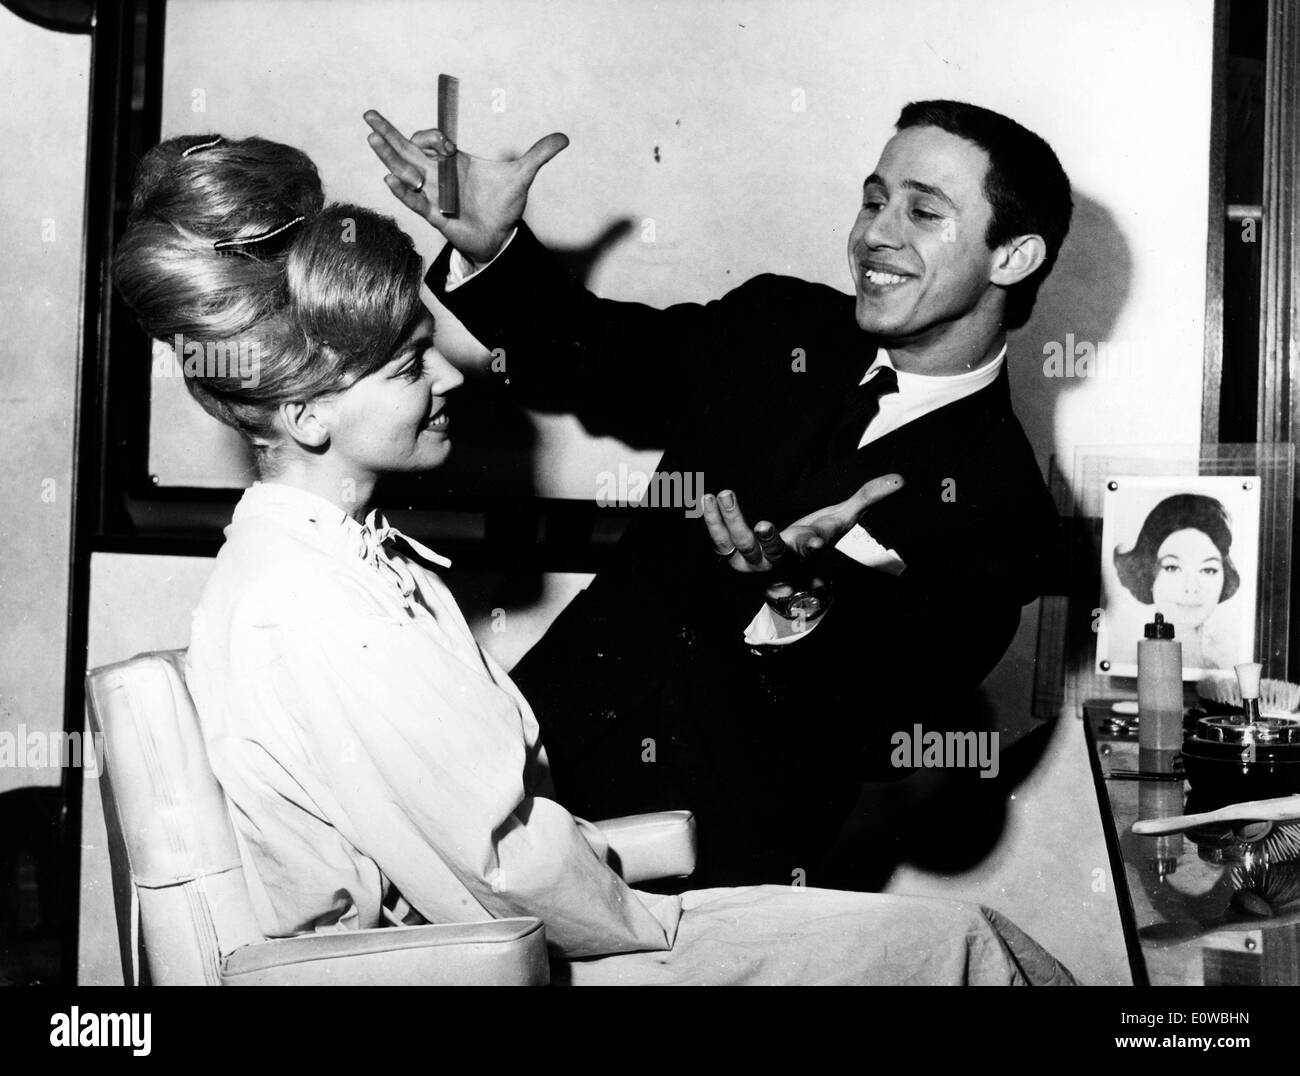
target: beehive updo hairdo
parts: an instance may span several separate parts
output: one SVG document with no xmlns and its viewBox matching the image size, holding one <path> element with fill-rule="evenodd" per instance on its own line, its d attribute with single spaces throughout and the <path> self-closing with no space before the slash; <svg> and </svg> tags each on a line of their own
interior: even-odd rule
<svg viewBox="0 0 1300 1076">
<path fill-rule="evenodd" d="M 408 236 L 390 218 L 355 205 L 325 204 L 319 174 L 309 157 L 293 147 L 254 137 L 230 141 L 214 135 L 189 135 L 165 140 L 145 154 L 137 170 L 127 228 L 117 248 L 113 268 L 116 286 L 146 333 L 169 344 L 199 344 L 209 354 L 240 355 L 240 363 L 188 363 L 178 351 L 188 390 L 210 414 L 243 433 L 255 447 L 261 470 L 269 470 L 275 437 L 274 417 L 279 404 L 338 391 L 383 366 L 424 309 L 420 296 L 422 263 Z M 215 244 L 270 234 L 275 237 L 222 251 Z M 250 377 L 248 357 L 257 364 Z"/>
</svg>

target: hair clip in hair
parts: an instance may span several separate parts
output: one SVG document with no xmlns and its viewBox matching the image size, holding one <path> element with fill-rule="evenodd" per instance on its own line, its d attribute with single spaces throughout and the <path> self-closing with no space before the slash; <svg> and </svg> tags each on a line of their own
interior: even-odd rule
<svg viewBox="0 0 1300 1076">
<path fill-rule="evenodd" d="M 289 230 L 304 221 L 305 215 L 300 215 L 268 231 L 242 238 L 219 240 L 214 243 L 214 249 L 220 253 L 241 254 L 252 257 L 271 257 L 283 251 Z"/>
<path fill-rule="evenodd" d="M 181 158 L 187 158 L 193 153 L 216 146 L 223 141 L 223 137 L 218 135 L 208 141 L 196 144 L 189 147 L 180 154 Z"/>
</svg>

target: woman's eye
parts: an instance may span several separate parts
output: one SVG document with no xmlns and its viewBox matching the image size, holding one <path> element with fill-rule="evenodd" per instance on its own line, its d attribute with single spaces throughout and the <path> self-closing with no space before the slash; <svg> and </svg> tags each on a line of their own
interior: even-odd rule
<svg viewBox="0 0 1300 1076">
<path fill-rule="evenodd" d="M 1220 570 L 1216 567 L 1206 567 L 1201 570 L 1203 574 L 1210 576 L 1217 576 Z"/>
<path fill-rule="evenodd" d="M 1175 564 L 1167 564 L 1161 566 L 1161 571 L 1168 573 L 1176 573 L 1180 571 L 1180 567 Z"/>
<path fill-rule="evenodd" d="M 413 382 L 420 380 L 424 373 L 424 364 L 423 351 L 416 353 L 411 360 L 402 370 L 400 376 L 405 380 Z"/>
</svg>

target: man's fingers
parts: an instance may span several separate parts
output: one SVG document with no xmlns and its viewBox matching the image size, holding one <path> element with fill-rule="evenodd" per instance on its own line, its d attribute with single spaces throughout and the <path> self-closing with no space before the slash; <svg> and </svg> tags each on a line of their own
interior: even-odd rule
<svg viewBox="0 0 1300 1076">
<path fill-rule="evenodd" d="M 420 159 L 418 164 L 394 148 L 391 143 L 380 134 L 373 132 L 367 137 L 368 144 L 392 174 L 412 188 L 421 188 L 423 183 L 427 181 L 430 164 L 422 155 L 417 153 Z"/>
<path fill-rule="evenodd" d="M 701 499 L 702 515 L 716 553 L 720 556 L 731 556 L 736 548 L 726 524 L 721 515 L 714 494 L 705 494 Z"/>
<path fill-rule="evenodd" d="M 770 521 L 761 521 L 754 527 L 754 534 L 758 541 L 761 552 L 768 561 L 775 564 L 788 554 L 784 540 Z"/>
<path fill-rule="evenodd" d="M 456 145 L 438 129 L 416 131 L 409 140 L 423 151 L 441 156 L 453 156 L 457 151 Z"/>
<path fill-rule="evenodd" d="M 424 189 L 417 191 L 390 173 L 384 177 L 384 181 L 390 190 L 405 206 L 425 219 L 442 231 L 449 220 L 437 208 L 431 193 L 436 195 L 436 175 L 430 177 L 435 186 L 434 192 L 429 192 L 427 184 Z"/>
<path fill-rule="evenodd" d="M 414 151 L 408 139 L 381 114 L 373 110 L 369 110 L 364 115 L 365 120 L 372 129 L 372 134 L 367 138 L 375 152 L 383 157 L 380 147 L 381 142 L 399 159 L 409 160 L 409 154 Z"/>
<path fill-rule="evenodd" d="M 528 181 L 531 182 L 541 167 L 569 145 L 569 139 L 563 133 L 552 133 L 538 140 L 519 160 L 524 167 Z"/>
<path fill-rule="evenodd" d="M 905 482 L 900 474 L 890 474 L 872 479 L 866 483 L 855 493 L 840 505 L 840 512 L 854 521 L 869 507 L 902 488 Z"/>
<path fill-rule="evenodd" d="M 793 525 L 784 532 L 784 537 L 796 554 L 802 558 L 809 557 L 825 547 L 825 541 L 812 527 L 805 525 Z"/>
<path fill-rule="evenodd" d="M 372 133 L 367 140 L 376 153 L 393 170 L 389 156 L 415 167 L 421 167 L 427 162 L 427 157 L 423 150 L 406 137 L 380 114 L 371 110 L 365 114 L 366 121 L 372 128 Z M 390 155 L 385 155 L 382 146 L 387 146 Z"/>
<path fill-rule="evenodd" d="M 734 492 L 724 489 L 717 498 L 723 520 L 737 550 L 747 563 L 753 566 L 762 565 L 763 553 L 755 536 L 742 514 Z"/>
<path fill-rule="evenodd" d="M 398 140 L 404 137 L 383 115 L 376 110 L 371 109 L 366 111 L 363 116 L 368 125 L 377 133 L 386 139 Z"/>
<path fill-rule="evenodd" d="M 414 211 L 422 215 L 427 208 L 429 200 L 422 191 L 418 192 L 390 173 L 384 176 L 384 182 L 399 201 Z"/>
</svg>

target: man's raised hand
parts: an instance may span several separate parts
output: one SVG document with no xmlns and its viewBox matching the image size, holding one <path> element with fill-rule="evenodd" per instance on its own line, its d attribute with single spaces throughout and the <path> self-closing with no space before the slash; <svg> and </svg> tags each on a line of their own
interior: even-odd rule
<svg viewBox="0 0 1300 1076">
<path fill-rule="evenodd" d="M 569 144 L 566 136 L 555 132 L 539 140 L 521 157 L 507 161 L 488 161 L 460 151 L 436 129 L 418 131 L 408 139 L 377 111 L 369 110 L 363 116 L 372 129 L 367 142 L 389 171 L 383 179 L 397 199 L 440 231 L 455 248 L 473 262 L 484 263 L 495 257 L 523 215 L 530 186 L 541 167 Z M 460 185 L 460 214 L 447 218 L 437 209 L 437 162 L 455 155 Z"/>
</svg>

